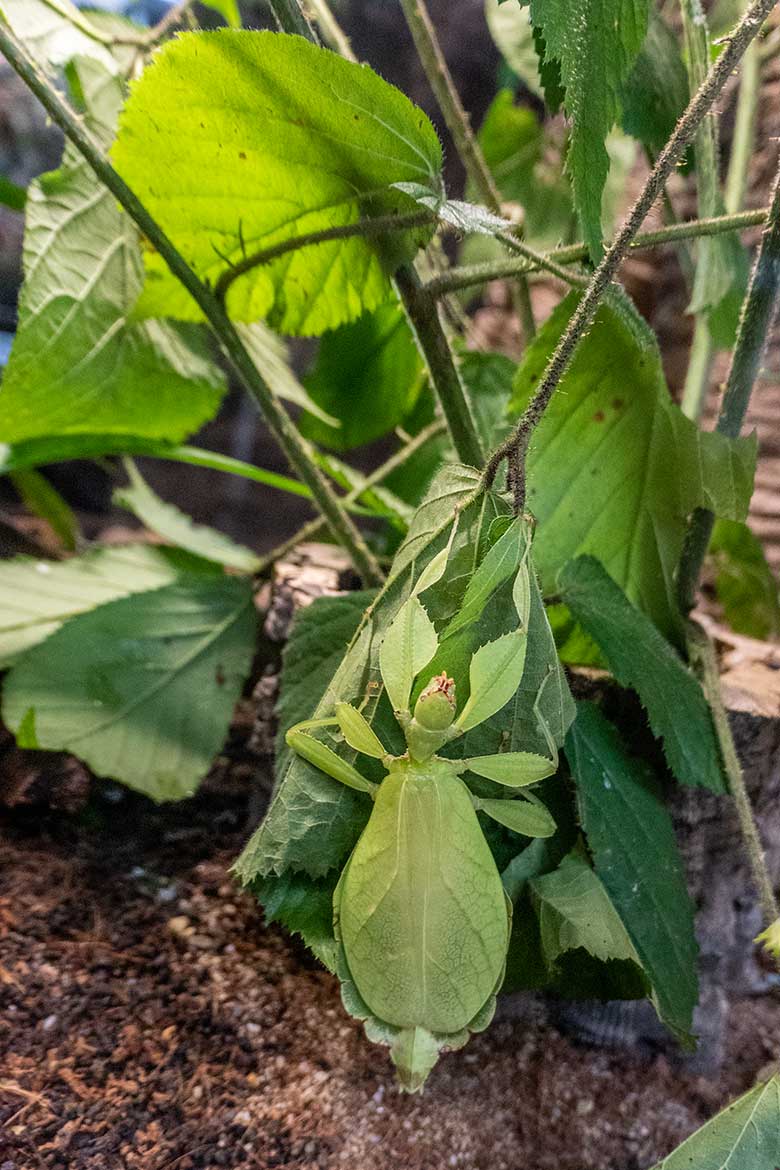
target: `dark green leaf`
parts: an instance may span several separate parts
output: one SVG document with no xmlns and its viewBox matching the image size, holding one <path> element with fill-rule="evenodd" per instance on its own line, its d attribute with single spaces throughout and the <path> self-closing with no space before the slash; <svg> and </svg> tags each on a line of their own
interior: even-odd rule
<svg viewBox="0 0 780 1170">
<path fill-rule="evenodd" d="M 304 380 L 310 399 L 341 425 L 330 425 L 305 413 L 300 424 L 304 434 L 313 441 L 340 451 L 348 450 L 382 436 L 397 427 L 414 407 L 423 385 L 422 363 L 409 327 L 399 305 L 390 304 L 324 335 L 314 368 Z"/>
<path fill-rule="evenodd" d="M 743 520 L 749 505 L 755 461 L 755 438 L 731 441 L 716 432 L 702 432 L 671 402 L 655 338 L 625 295 L 613 290 L 579 347 L 534 435 L 529 454 L 529 505 L 540 525 L 535 553 L 545 595 L 554 595 L 557 571 L 580 552 L 595 554 L 626 593 L 668 636 L 681 636 L 674 578 L 689 513 L 700 504 L 727 518 Z M 577 294 L 569 294 L 530 344 L 518 372 L 512 410 L 519 413 L 529 400 L 577 302 Z"/>
<path fill-rule="evenodd" d="M 22 211 L 25 207 L 27 196 L 27 190 L 12 182 L 4 176 L 0 174 L 0 204 L 14 211 Z"/>
<path fill-rule="evenodd" d="M 333 894 L 338 874 L 335 870 L 328 878 L 315 880 L 302 873 L 289 871 L 283 875 L 256 879 L 251 886 L 252 892 L 263 905 L 268 923 L 277 922 L 291 932 L 301 935 L 309 949 L 330 971 L 335 973 L 338 950 L 333 928 Z"/>
<path fill-rule="evenodd" d="M 259 250 L 311 232 L 354 223 L 361 218 L 414 210 L 415 203 L 391 184 L 407 181 L 438 188 L 442 149 L 432 126 L 420 109 L 366 66 L 349 62 L 298 37 L 275 32 L 225 31 L 182 35 L 161 49 L 134 88 L 123 114 L 113 155 L 116 166 L 200 276 L 212 285 L 233 265 Z M 358 236 L 303 247 L 252 269 L 232 283 L 226 299 L 229 312 L 238 321 L 266 320 L 282 333 L 319 334 L 376 308 L 391 297 L 389 275 L 431 237 L 432 224 L 369 238 Z M 138 311 L 198 320 L 200 312 L 156 254 L 147 254 L 147 283 Z"/>
<path fill-rule="evenodd" d="M 49 638 L 27 652 L 7 676 L 3 690 L 3 718 L 12 730 L 18 729 L 33 710 L 36 740 L 43 749 L 71 751 L 85 761 L 96 774 L 116 779 L 162 802 L 192 795 L 221 746 L 253 656 L 256 622 L 250 581 L 217 575 L 192 577 L 153 591 L 110 602 L 71 620 Z"/>
<path fill-rule="evenodd" d="M 649 0 L 530 0 L 531 21 L 544 37 L 544 59 L 559 62 L 564 90 L 564 106 L 572 122 L 571 140 L 567 162 L 584 236 L 593 258 L 598 259 L 602 252 L 601 225 L 601 200 L 609 168 L 605 139 L 620 115 L 619 93 L 630 74 L 645 38 L 650 7 Z"/>
<path fill-rule="evenodd" d="M 711 715 L 701 685 L 649 619 L 633 606 L 595 557 L 578 557 L 564 568 L 558 577 L 563 597 L 575 616 L 600 647 L 610 669 L 619 683 L 636 691 L 646 709 L 652 729 L 662 743 L 671 770 L 680 783 L 708 788 L 716 792 L 726 791 L 718 748 Z"/>
<path fill-rule="evenodd" d="M 693 912 L 670 818 L 659 791 L 644 765 L 628 756 L 616 730 L 592 703 L 577 703 L 577 717 L 566 740 L 566 754 L 576 782 L 581 819 L 597 873 L 625 927 L 653 988 L 653 1000 L 660 1017 L 681 1041 L 688 1042 L 693 1011 L 698 999 L 696 968 L 697 948 L 694 933 Z"/>
<path fill-rule="evenodd" d="M 709 548 L 711 564 L 715 574 L 716 593 L 728 623 L 736 632 L 762 640 L 776 638 L 780 633 L 780 597 L 777 580 L 767 561 L 762 544 L 753 534 L 747 525 L 733 521 L 717 520 Z"/>
<path fill-rule="evenodd" d="M 645 41 L 622 91 L 622 125 L 624 130 L 639 140 L 654 158 L 660 153 L 688 103 L 689 93 L 687 73 L 680 51 L 680 42 L 659 13 L 652 12 Z"/>
</svg>

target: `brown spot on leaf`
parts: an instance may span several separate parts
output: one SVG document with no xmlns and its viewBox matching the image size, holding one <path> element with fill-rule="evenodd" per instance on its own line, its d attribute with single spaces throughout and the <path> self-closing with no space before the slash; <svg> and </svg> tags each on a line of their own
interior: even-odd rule
<svg viewBox="0 0 780 1170">
<path fill-rule="evenodd" d="M 600 410 L 593 415 L 593 421 L 601 423 L 605 420 L 605 416 L 604 411 Z"/>
</svg>

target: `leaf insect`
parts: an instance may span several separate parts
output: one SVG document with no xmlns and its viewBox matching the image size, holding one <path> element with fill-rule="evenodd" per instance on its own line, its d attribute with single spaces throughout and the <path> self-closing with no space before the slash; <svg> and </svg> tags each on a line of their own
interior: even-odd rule
<svg viewBox="0 0 780 1170">
<path fill-rule="evenodd" d="M 359 710 L 344 701 L 335 704 L 335 718 L 304 721 L 287 731 L 287 744 L 303 758 L 344 785 L 368 793 L 374 802 L 371 815 L 341 874 L 333 899 L 334 929 L 339 948 L 339 973 L 346 1008 L 365 1023 L 368 1038 L 389 1045 L 401 1087 L 411 1092 L 421 1089 L 442 1048 L 457 1048 L 490 1023 L 504 972 L 511 922 L 511 907 L 476 811 L 527 837 L 547 837 L 556 827 L 544 804 L 522 789 L 555 773 L 558 763 L 557 746 L 539 710 L 541 688 L 534 709 L 550 750 L 550 758 L 530 752 L 507 752 L 455 760 L 436 753 L 492 716 L 508 702 L 520 685 L 525 663 L 530 605 L 529 551 L 531 531 L 524 525 L 525 550 L 512 589 L 518 628 L 478 648 L 469 663 L 470 694 L 458 713 L 454 681 L 445 673 L 431 678 L 410 710 L 415 681 L 436 653 L 440 639 L 418 596 L 443 576 L 448 549 L 430 562 L 387 630 L 379 652 L 380 674 L 408 748 L 401 757 L 390 754 Z M 336 725 L 347 744 L 358 753 L 382 762 L 386 775 L 375 785 L 310 731 Z M 467 771 L 506 787 L 509 800 L 475 797 L 460 777 Z M 455 623 L 479 593 L 477 569 Z"/>
</svg>

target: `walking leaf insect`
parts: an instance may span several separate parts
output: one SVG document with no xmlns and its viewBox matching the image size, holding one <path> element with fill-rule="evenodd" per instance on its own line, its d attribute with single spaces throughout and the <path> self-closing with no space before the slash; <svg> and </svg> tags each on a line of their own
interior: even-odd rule
<svg viewBox="0 0 780 1170">
<path fill-rule="evenodd" d="M 474 796 L 461 778 L 466 771 L 493 781 L 522 797 L 521 789 L 556 772 L 557 748 L 536 702 L 536 716 L 550 750 L 550 758 L 529 752 L 509 752 L 455 760 L 437 754 L 442 748 L 497 713 L 518 690 L 524 669 L 530 604 L 529 565 L 530 532 L 520 526 L 527 544 L 511 591 L 518 628 L 478 648 L 469 661 L 469 698 L 458 713 L 454 681 L 444 673 L 429 680 L 410 710 L 415 681 L 436 654 L 440 639 L 418 596 L 442 577 L 446 567 L 447 549 L 430 563 L 388 628 L 379 652 L 380 674 L 408 748 L 401 757 L 390 754 L 362 714 L 347 702 L 336 702 L 334 718 L 305 721 L 288 730 L 287 742 L 300 756 L 346 786 L 371 794 L 373 811 L 342 872 L 333 897 L 334 929 L 340 948 L 339 969 L 345 1006 L 364 1021 L 369 1038 L 389 1045 L 402 1089 L 418 1091 L 444 1048 L 458 1048 L 490 1022 L 504 971 L 511 923 L 511 908 L 476 811 L 525 836 L 543 837 L 552 835 L 556 825 L 544 805 L 531 795 L 523 799 L 490 799 Z M 375 785 L 310 731 L 336 725 L 347 744 L 358 753 L 381 761 L 387 775 Z M 475 574 L 460 611 L 472 603 L 479 583 Z"/>
</svg>

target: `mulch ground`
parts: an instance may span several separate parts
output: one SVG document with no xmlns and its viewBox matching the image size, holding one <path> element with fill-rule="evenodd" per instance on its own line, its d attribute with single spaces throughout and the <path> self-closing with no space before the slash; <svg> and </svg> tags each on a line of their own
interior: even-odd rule
<svg viewBox="0 0 780 1170">
<path fill-rule="evenodd" d="M 483 1170 L 636 1170 L 650 1166 L 740 1090 L 780 1051 L 780 1001 L 770 997 L 740 1002 L 733 1007 L 727 1065 L 721 1078 L 712 1083 L 682 1072 L 672 1059 L 595 1051 L 577 1046 L 550 1027 L 539 1004 L 504 1016 L 463 1051 L 443 1058 L 422 1097 L 399 1096 L 388 1059 L 342 1011 L 336 981 L 277 928 L 266 928 L 254 899 L 238 891 L 227 870 L 246 836 L 246 800 L 235 793 L 208 791 L 180 806 L 158 810 L 141 799 L 111 790 L 74 816 L 24 808 L 6 818 L 0 868 L 0 1170 L 211 1170 L 218 1167 L 349 1167 L 359 1170 L 470 1168 Z"/>
</svg>

